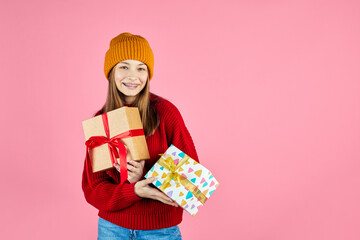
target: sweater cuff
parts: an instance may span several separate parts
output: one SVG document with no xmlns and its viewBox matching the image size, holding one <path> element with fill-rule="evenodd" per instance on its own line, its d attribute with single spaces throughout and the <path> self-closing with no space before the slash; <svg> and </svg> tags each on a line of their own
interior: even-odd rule
<svg viewBox="0 0 360 240">
<path fill-rule="evenodd" d="M 142 199 L 142 198 L 136 195 L 135 190 L 135 186 L 136 182 L 132 183 L 130 183 L 128 184 L 124 183 L 121 190 L 124 196 L 125 197 L 127 198 L 129 202 L 137 201 Z"/>
</svg>

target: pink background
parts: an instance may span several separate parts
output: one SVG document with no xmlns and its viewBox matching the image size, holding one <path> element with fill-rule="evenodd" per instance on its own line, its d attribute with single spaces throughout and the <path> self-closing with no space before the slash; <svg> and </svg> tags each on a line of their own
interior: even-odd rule
<svg viewBox="0 0 360 240">
<path fill-rule="evenodd" d="M 124 31 L 142 35 L 148 39 L 155 54 L 154 78 L 151 83 L 152 91 L 172 101 L 180 110 L 196 145 L 201 162 L 213 172 L 220 183 L 219 188 L 195 217 L 185 214 L 181 228 L 184 239 L 245 239 L 249 240 L 360 239 L 360 196 L 359 192 L 360 176 L 360 70 L 360 18 L 358 1 L 199 1 L 38 1 L 1 1 L 0 14 L 1 36 L 0 40 L 1 116 L 1 223 L 0 239 L 97 239 L 97 210 L 85 202 L 81 188 L 81 178 L 85 149 L 81 121 L 89 117 L 105 103 L 107 84 L 103 72 L 104 56 L 111 38 Z"/>
</svg>

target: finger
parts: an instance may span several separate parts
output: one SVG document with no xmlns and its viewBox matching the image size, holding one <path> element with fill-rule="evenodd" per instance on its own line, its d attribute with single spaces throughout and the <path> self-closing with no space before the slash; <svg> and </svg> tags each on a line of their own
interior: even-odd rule
<svg viewBox="0 0 360 240">
<path fill-rule="evenodd" d="M 136 160 L 132 160 L 129 162 L 128 163 L 137 168 L 143 168 L 145 164 L 145 160 L 141 160 L 135 161 Z"/>
<path fill-rule="evenodd" d="M 160 192 L 160 196 L 167 201 L 174 203 L 176 201 L 173 200 L 164 193 Z"/>
<path fill-rule="evenodd" d="M 179 206 L 176 201 L 173 201 L 172 206 L 176 207 L 180 207 Z"/>
<path fill-rule="evenodd" d="M 163 195 L 162 194 L 154 193 L 154 195 L 152 195 L 152 198 L 157 200 L 168 204 L 172 204 L 172 203 L 171 199 L 170 199 Z"/>
<path fill-rule="evenodd" d="M 179 206 L 176 204 L 176 201 L 172 199 L 164 193 L 162 191 L 161 193 L 162 197 L 167 201 L 171 203 L 171 205 L 175 206 Z"/>
<path fill-rule="evenodd" d="M 139 179 L 139 174 L 138 174 L 131 172 L 128 171 L 128 179 L 131 178 L 131 179 L 134 178 L 135 179 Z"/>
<path fill-rule="evenodd" d="M 144 196 L 148 198 L 150 198 L 175 207 L 178 207 L 178 204 L 170 198 L 167 195 L 160 191 L 155 188 L 151 188 L 148 186 L 147 186 L 143 184 L 148 184 L 154 180 L 156 179 L 153 177 L 151 177 L 151 178 L 140 181 L 136 184 L 140 185 L 139 187 L 144 189 L 147 193 Z"/>
<path fill-rule="evenodd" d="M 128 162 L 129 164 L 136 168 L 140 168 L 141 166 L 141 164 L 139 162 L 131 160 L 132 161 Z"/>
<path fill-rule="evenodd" d="M 162 192 L 158 190 L 154 189 L 153 195 L 154 193 L 155 198 L 160 201 L 173 206 L 177 206 L 176 202 L 169 197 L 165 194 Z"/>
<path fill-rule="evenodd" d="M 137 162 L 142 169 L 145 165 L 145 160 L 139 160 L 141 161 L 137 161 Z"/>
<path fill-rule="evenodd" d="M 132 172 L 136 172 L 138 169 L 128 164 L 127 167 L 128 171 Z"/>
<path fill-rule="evenodd" d="M 129 171 L 128 172 L 128 178 L 131 178 L 135 176 L 135 174 Z"/>
<path fill-rule="evenodd" d="M 176 207 L 178 206 L 174 201 L 169 198 L 165 196 L 161 196 L 161 195 L 157 197 L 157 201 L 158 200 L 166 204 Z"/>
<path fill-rule="evenodd" d="M 115 163 L 114 166 L 116 169 L 116 170 L 120 172 L 120 168 L 119 164 Z"/>
<path fill-rule="evenodd" d="M 130 167 L 128 167 L 128 172 L 131 172 L 138 175 L 142 175 L 142 169 L 138 168 Z"/>
</svg>

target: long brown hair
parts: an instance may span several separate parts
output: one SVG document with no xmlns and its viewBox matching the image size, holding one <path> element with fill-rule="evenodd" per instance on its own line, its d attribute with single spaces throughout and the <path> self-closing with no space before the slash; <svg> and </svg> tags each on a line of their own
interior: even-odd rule
<svg viewBox="0 0 360 240">
<path fill-rule="evenodd" d="M 132 105 L 135 107 L 138 107 L 140 114 L 144 131 L 146 137 L 154 133 L 156 129 L 159 125 L 160 121 L 159 117 L 150 99 L 150 91 L 149 77 L 146 84 L 142 90 L 137 96 L 136 99 Z M 101 114 L 107 112 L 111 111 L 124 106 L 125 98 L 124 94 L 119 91 L 116 86 L 115 79 L 115 70 L 116 69 L 112 68 L 109 73 L 109 78 L 108 92 L 106 101 L 104 105 L 100 111 Z"/>
</svg>

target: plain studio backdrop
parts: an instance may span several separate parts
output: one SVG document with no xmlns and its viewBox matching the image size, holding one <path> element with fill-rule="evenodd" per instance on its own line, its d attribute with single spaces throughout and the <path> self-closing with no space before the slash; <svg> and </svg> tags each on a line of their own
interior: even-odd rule
<svg viewBox="0 0 360 240">
<path fill-rule="evenodd" d="M 360 147 L 360 6 L 359 1 L 229 1 L 159 1 L 80 1 L 2 0 L 0 8 L 1 31 L 0 44 L 1 111 L 1 187 L 1 239 L 97 239 L 97 210 L 86 202 L 81 187 L 81 179 L 85 153 L 84 137 L 81 121 L 89 118 L 106 102 L 107 84 L 103 71 L 104 56 L 111 39 L 123 31 L 143 35 L 149 42 L 155 54 L 154 76 L 151 82 L 151 91 L 170 100 L 178 107 L 193 138 L 202 164 L 211 170 L 220 183 L 219 187 L 194 218 L 185 212 L 180 226 L 184 239 L 309 240 L 360 239 L 359 221 Z"/>
</svg>

